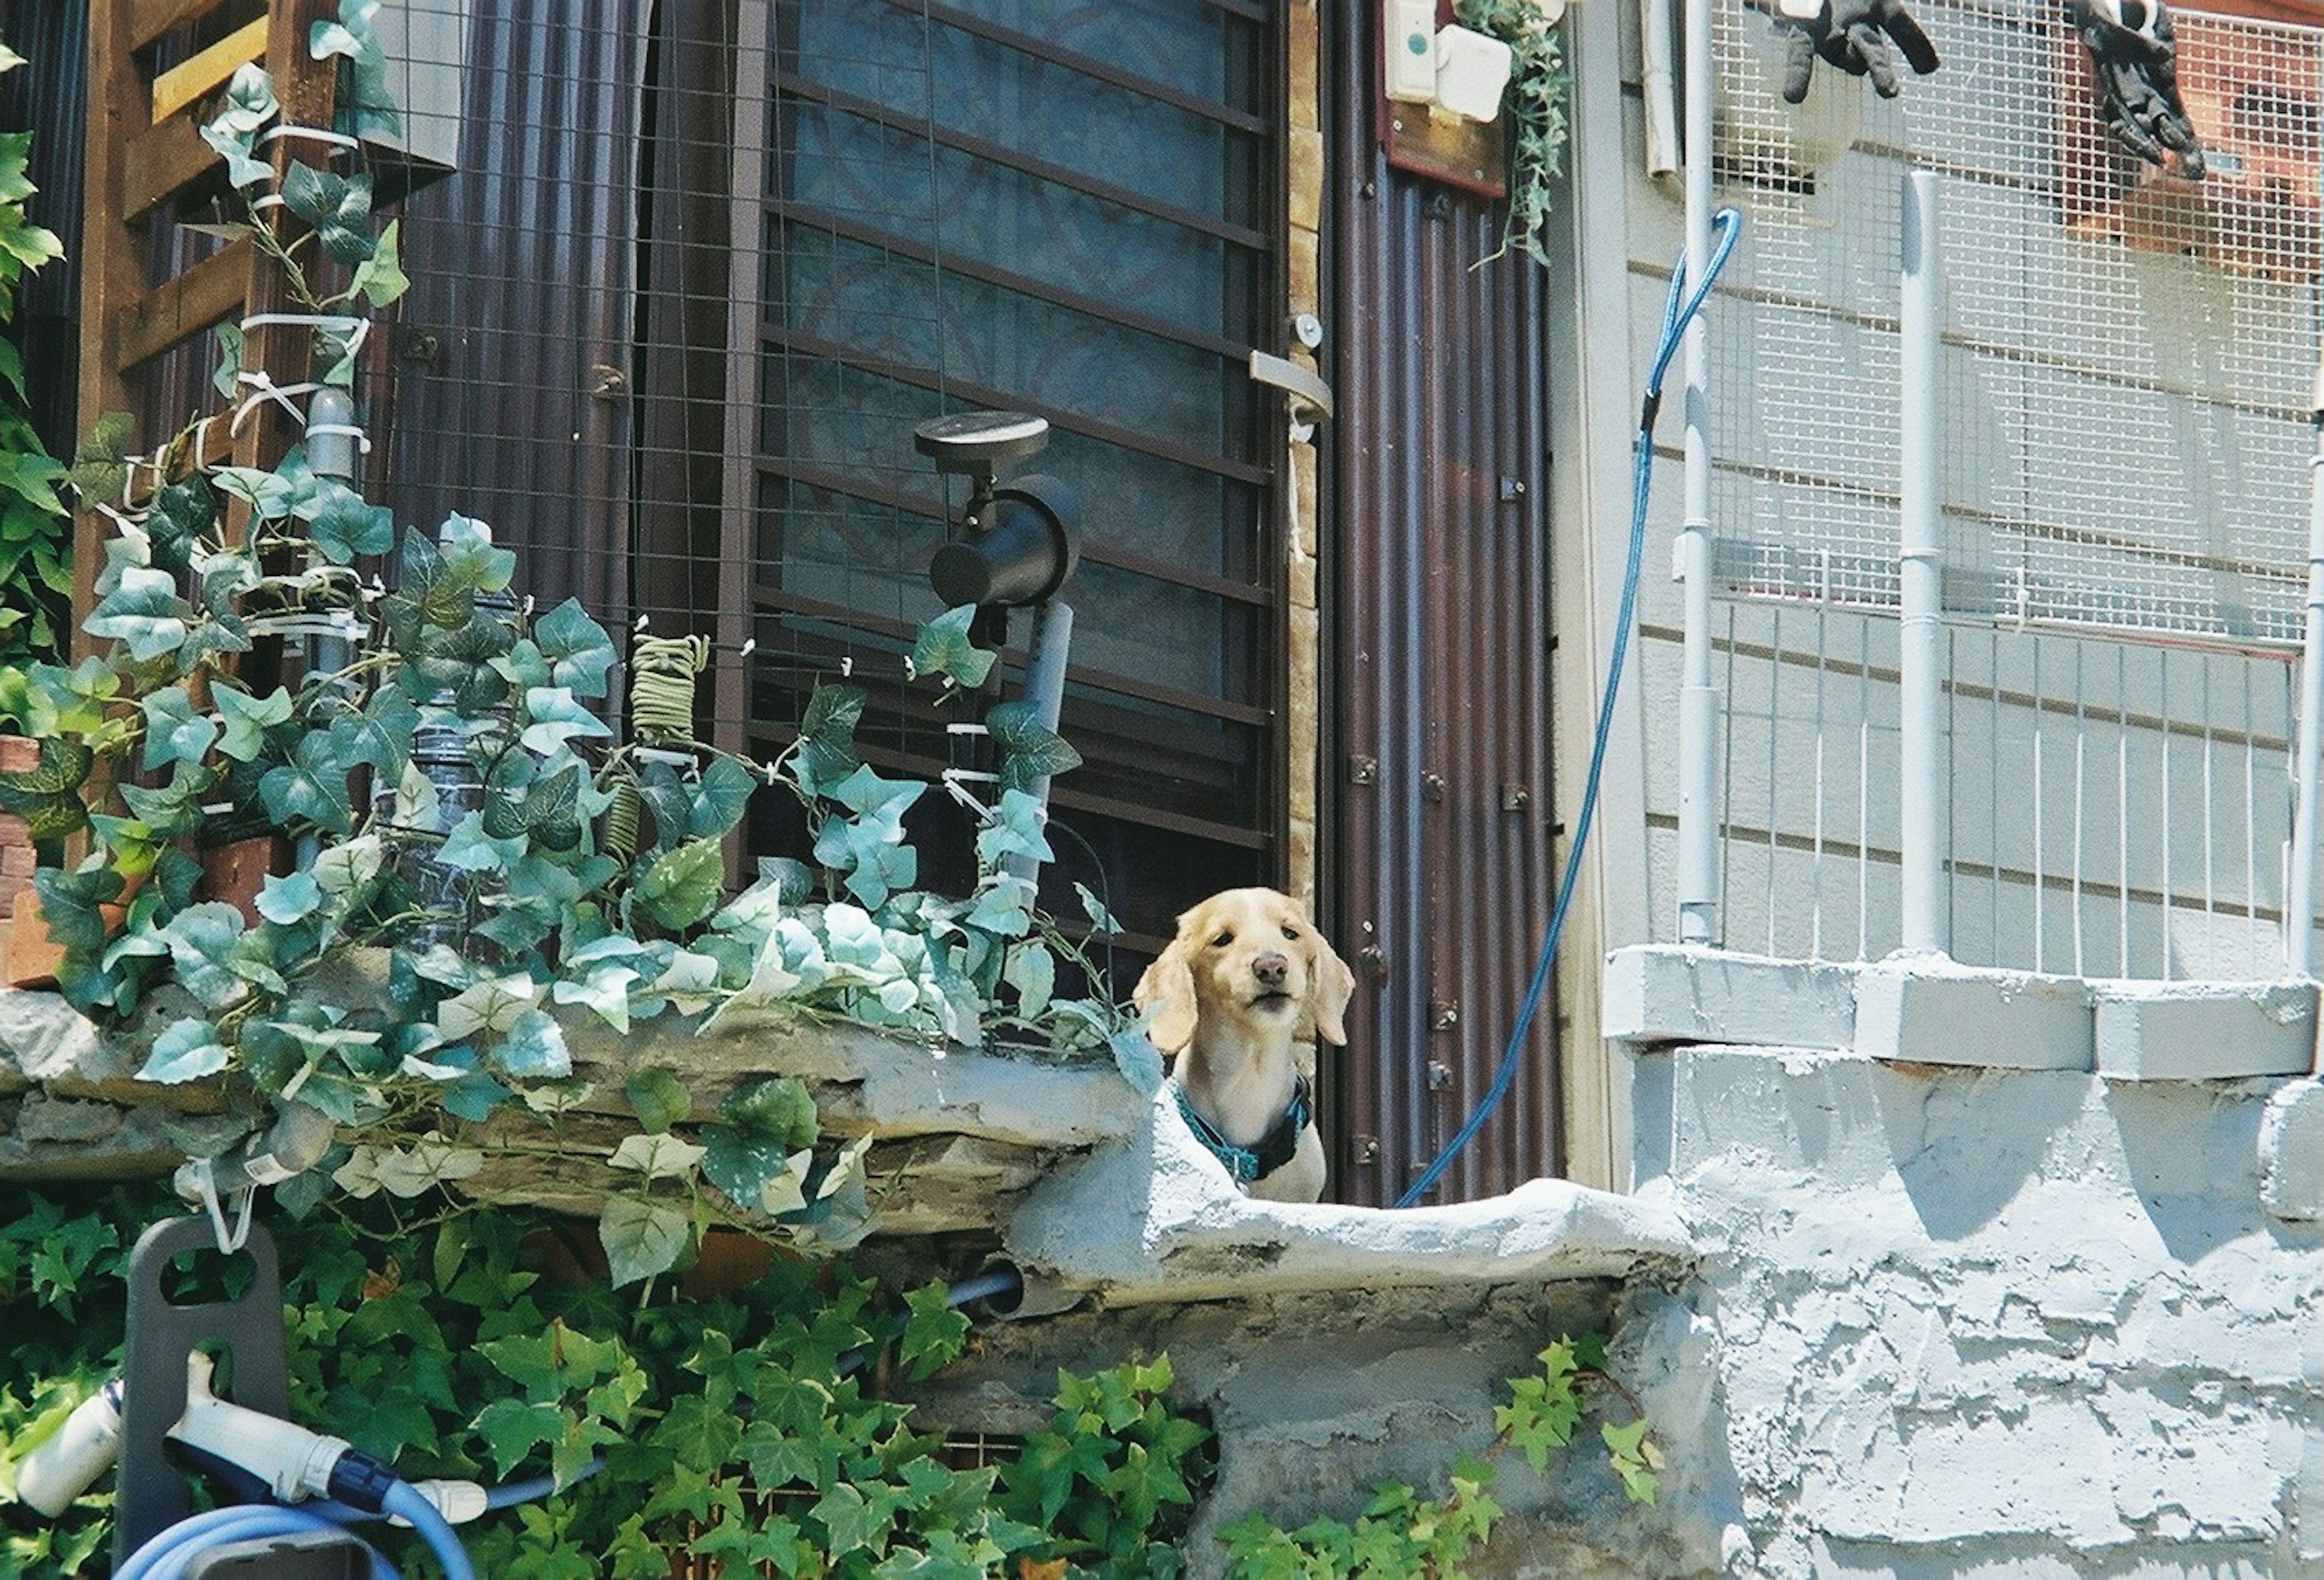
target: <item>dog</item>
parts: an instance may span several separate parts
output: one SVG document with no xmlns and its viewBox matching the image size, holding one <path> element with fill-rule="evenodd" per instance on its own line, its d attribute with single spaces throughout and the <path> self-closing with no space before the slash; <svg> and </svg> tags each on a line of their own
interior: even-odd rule
<svg viewBox="0 0 2324 1580">
<path fill-rule="evenodd" d="M 1175 1057 L 1171 1078 L 1189 1127 L 1250 1196 L 1269 1200 L 1314 1202 L 1321 1198 L 1326 1164 L 1314 1121 L 1312 1083 L 1294 1043 L 1305 1019 L 1326 1043 L 1345 1045 L 1344 1013 L 1354 988 L 1353 972 L 1308 920 L 1299 903 L 1270 888 L 1249 887 L 1216 893 L 1178 916 L 1175 939 L 1141 976 L 1131 996 L 1138 1009 L 1151 1013 L 1148 1033 L 1158 1050 Z"/>
</svg>

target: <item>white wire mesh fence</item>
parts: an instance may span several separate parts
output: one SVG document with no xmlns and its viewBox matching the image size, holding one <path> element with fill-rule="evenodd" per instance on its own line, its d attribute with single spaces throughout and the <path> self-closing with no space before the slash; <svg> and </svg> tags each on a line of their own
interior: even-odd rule
<svg viewBox="0 0 2324 1580">
<path fill-rule="evenodd" d="M 2319 29 L 2178 12 L 2181 84 L 2211 162 L 2202 183 L 2170 177 L 2116 151 L 2101 132 L 2081 45 L 2057 5 L 1915 4 L 1944 64 L 1890 102 L 1825 67 L 1799 110 L 1776 96 L 1784 45 L 1770 19 L 1737 0 L 1711 0 L 1719 79 L 1718 199 L 1745 210 L 1748 234 L 1711 306 L 1712 500 L 1726 705 L 1722 912 L 1728 945 L 1811 958 L 1874 957 L 1896 945 L 1899 182 L 1909 168 L 1941 174 L 1939 441 L 1947 636 L 1951 951 L 1958 960 L 2098 976 L 2248 978 L 2281 975 L 2294 670 L 2304 611 L 2319 253 Z"/>
</svg>

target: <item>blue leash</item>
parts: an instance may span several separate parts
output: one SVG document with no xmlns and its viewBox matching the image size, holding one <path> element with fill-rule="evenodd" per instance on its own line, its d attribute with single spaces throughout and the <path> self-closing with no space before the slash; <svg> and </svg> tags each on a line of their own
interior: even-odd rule
<svg viewBox="0 0 2324 1580">
<path fill-rule="evenodd" d="M 1593 744 L 1573 835 L 1547 930 L 1528 988 L 1493 1079 L 1484 1098 L 1449 1144 L 1395 1205 L 1398 1209 L 1414 1206 L 1474 1138 L 1506 1094 L 1517 1069 L 1520 1053 L 1547 984 L 1591 828 L 1616 701 L 1624 670 L 1640 574 L 1653 464 L 1652 429 L 1660 407 L 1664 379 L 1687 326 L 1699 311 L 1729 258 L 1741 229 L 1741 215 L 1729 207 L 1712 216 L 1719 234 L 1702 281 L 1688 293 L 1683 253 L 1674 269 L 1657 352 L 1646 383 L 1636 449 L 1633 510 L 1625 576 L 1608 675 L 1598 713 Z"/>
</svg>

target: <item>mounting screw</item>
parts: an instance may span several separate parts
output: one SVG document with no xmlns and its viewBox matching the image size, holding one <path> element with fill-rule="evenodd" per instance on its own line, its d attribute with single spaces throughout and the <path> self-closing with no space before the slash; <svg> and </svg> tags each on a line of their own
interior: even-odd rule
<svg viewBox="0 0 2324 1580">
<path fill-rule="evenodd" d="M 1377 1164 L 1380 1148 L 1379 1137 L 1369 1134 L 1358 1134 L 1351 1137 L 1351 1147 L 1353 1162 L 1358 1167 Z"/>
<path fill-rule="evenodd" d="M 1499 498 L 1503 502 L 1511 502 L 1523 499 L 1526 493 L 1526 485 L 1522 478 L 1504 475 L 1499 479 Z"/>
<path fill-rule="evenodd" d="M 1442 1091 L 1450 1087 L 1452 1079 L 1452 1072 L 1449 1066 L 1440 1061 L 1430 1061 L 1426 1070 L 1426 1079 L 1428 1089 L 1432 1091 Z"/>
<path fill-rule="evenodd" d="M 439 337 L 435 332 L 417 327 L 407 327 L 400 335 L 396 350 L 401 361 L 415 363 L 433 363 L 438 359 L 441 348 Z"/>
<path fill-rule="evenodd" d="M 1425 798 L 1432 802 L 1441 802 L 1445 798 L 1447 792 L 1447 782 L 1442 775 L 1431 773 L 1424 776 L 1422 785 Z"/>
<path fill-rule="evenodd" d="M 1377 758 L 1355 754 L 1349 759 L 1349 779 L 1351 784 L 1360 785 L 1373 785 L 1379 782 L 1379 766 Z"/>
<path fill-rule="evenodd" d="M 1523 785 L 1505 784 L 1500 788 L 1500 804 L 1502 811 L 1514 813 L 1526 810 L 1530 804 L 1530 791 Z"/>
<path fill-rule="evenodd" d="M 1324 330 L 1321 319 L 1314 314 L 1303 312 L 1295 316 L 1291 322 L 1291 333 L 1298 344 L 1312 351 L 1319 348 L 1324 339 Z"/>
<path fill-rule="evenodd" d="M 1440 1031 L 1452 1029 L 1458 1024 L 1460 1015 L 1460 1007 L 1457 1001 L 1432 1001 L 1431 1013 L 1432 1029 Z"/>
<path fill-rule="evenodd" d="M 1359 962 L 1362 967 L 1366 975 L 1375 980 L 1385 980 L 1388 975 L 1388 965 L 1384 951 L 1379 945 L 1368 945 L 1359 951 Z"/>
</svg>

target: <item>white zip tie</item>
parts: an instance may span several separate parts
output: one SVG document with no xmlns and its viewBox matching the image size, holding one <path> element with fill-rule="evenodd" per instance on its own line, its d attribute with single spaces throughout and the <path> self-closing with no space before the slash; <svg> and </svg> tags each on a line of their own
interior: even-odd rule
<svg viewBox="0 0 2324 1580">
<path fill-rule="evenodd" d="M 295 395 L 315 393 L 325 386 L 310 381 L 284 385 L 277 385 L 264 369 L 239 372 L 236 382 L 253 386 L 254 392 L 235 411 L 230 424 L 230 432 L 237 433 L 252 409 L 262 403 L 271 400 L 300 424 L 303 432 L 307 415 L 290 398 Z"/>
<path fill-rule="evenodd" d="M 271 207 L 284 206 L 288 200 L 277 191 L 261 195 L 251 202 L 250 207 L 254 213 Z"/>
<path fill-rule="evenodd" d="M 367 455 L 373 451 L 373 442 L 365 428 L 354 425 L 309 422 L 305 430 L 307 436 L 310 437 L 319 435 L 333 435 L 348 437 L 354 441 L 361 454 Z"/>
<path fill-rule="evenodd" d="M 946 769 L 940 772 L 938 782 L 942 788 L 964 807 L 974 813 L 981 822 L 991 822 L 994 813 L 964 787 L 964 780 L 995 781 L 998 776 L 965 770 Z"/>
<path fill-rule="evenodd" d="M 213 1160 L 208 1158 L 193 1159 L 190 1172 L 202 1206 L 210 1218 L 218 1252 L 230 1255 L 242 1250 L 247 1240 L 251 1226 L 255 1188 L 248 1185 L 227 1194 L 240 1198 L 237 1222 L 229 1229 L 224 1207 L 217 1189 Z"/>
<path fill-rule="evenodd" d="M 301 313 L 268 311 L 251 315 L 240 320 L 239 326 L 246 339 L 252 328 L 273 326 L 346 327 L 348 333 L 349 351 L 358 348 L 367 337 L 372 320 L 368 316 L 339 313 Z"/>
<path fill-rule="evenodd" d="M 354 150 L 361 147 L 358 140 L 351 136 L 324 128 L 288 124 L 278 124 L 262 133 L 257 141 L 263 142 L 289 137 L 297 137 L 325 143 L 345 150 Z"/>
</svg>

